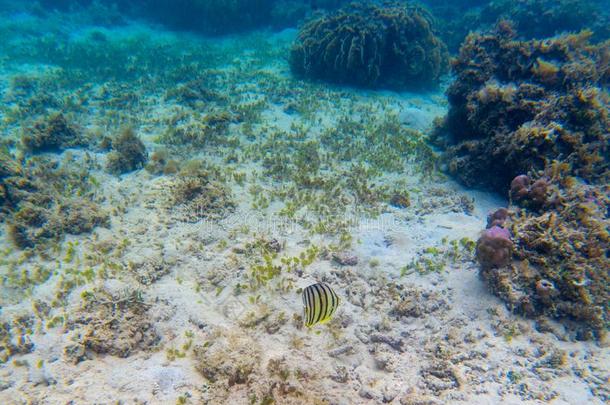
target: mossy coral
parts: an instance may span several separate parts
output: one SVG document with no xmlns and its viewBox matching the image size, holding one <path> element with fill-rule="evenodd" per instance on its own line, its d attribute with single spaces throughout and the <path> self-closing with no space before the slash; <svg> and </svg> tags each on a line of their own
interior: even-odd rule
<svg viewBox="0 0 610 405">
<path fill-rule="evenodd" d="M 3 197 L 0 201 L 7 225 L 8 236 L 17 247 L 30 248 L 44 242 L 57 240 L 67 233 L 78 234 L 89 232 L 96 226 L 107 224 L 108 214 L 95 203 L 94 198 L 93 182 L 89 167 L 74 168 L 69 155 L 61 162 L 49 158 L 33 157 L 22 163 L 12 159 L 6 154 L 7 163 L 6 177 L 0 179 L 0 189 Z"/>
<path fill-rule="evenodd" d="M 587 180 L 596 182 L 606 178 L 610 161 L 608 150 L 610 129 L 607 94 L 601 90 L 609 81 L 607 55 L 610 50 L 610 42 L 597 45 L 589 45 L 590 32 L 585 32 L 545 40 L 515 41 L 511 25 L 504 23 L 498 25 L 495 32 L 486 34 L 472 34 L 465 42 L 453 66 L 457 77 L 448 90 L 450 110 L 438 133 L 449 133 L 446 157 L 448 170 L 467 185 L 491 188 L 504 193 L 513 177 L 534 170 L 543 170 L 553 161 L 559 159 L 573 167 L 573 173 Z M 553 68 L 541 71 L 541 60 L 552 61 Z"/>
<path fill-rule="evenodd" d="M 145 146 L 135 132 L 132 127 L 126 127 L 111 141 L 111 152 L 108 153 L 107 158 L 106 167 L 108 171 L 114 174 L 120 174 L 136 170 L 142 168 L 146 162 L 148 157 Z"/>
<path fill-rule="evenodd" d="M 370 87 L 384 86 L 417 88 L 434 86 L 442 74 L 446 72 L 448 65 L 448 55 L 445 45 L 435 36 L 433 19 L 429 13 L 419 6 L 387 1 L 381 5 L 370 3 L 354 3 L 329 16 L 322 16 L 309 22 L 302 28 L 290 54 L 290 64 L 292 72 L 296 75 Z"/>
<path fill-rule="evenodd" d="M 51 151 L 59 151 L 64 149 L 82 146 L 86 145 L 86 140 L 76 127 L 66 119 L 62 113 L 57 112 L 44 117 L 35 122 L 31 127 L 25 128 L 21 139 L 23 148 L 27 151 L 33 153 Z"/>
</svg>

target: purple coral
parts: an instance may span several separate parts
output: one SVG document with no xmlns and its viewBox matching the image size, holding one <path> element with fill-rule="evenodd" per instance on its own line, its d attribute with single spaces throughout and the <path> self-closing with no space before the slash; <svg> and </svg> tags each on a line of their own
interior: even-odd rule
<svg viewBox="0 0 610 405">
<path fill-rule="evenodd" d="M 487 218 L 487 228 L 491 228 L 495 226 L 503 227 L 504 223 L 508 217 L 509 211 L 505 208 L 500 208 L 495 211 L 494 212 L 489 214 Z"/>
<path fill-rule="evenodd" d="M 547 200 L 548 181 L 544 178 L 537 179 L 532 185 L 530 178 L 526 175 L 519 175 L 512 180 L 510 190 L 510 196 L 513 201 L 522 201 L 530 204 L 534 206 L 541 206 L 545 204 Z"/>
<path fill-rule="evenodd" d="M 485 230 L 477 242 L 477 259 L 483 268 L 502 267 L 508 265 L 511 260 L 513 249 L 513 244 L 510 233 L 507 229 L 502 228 L 498 226 L 493 226 L 490 228 Z"/>
<path fill-rule="evenodd" d="M 513 200 L 518 201 L 528 196 L 529 191 L 530 179 L 527 175 L 517 175 L 512 181 L 510 187 L 510 196 Z"/>
</svg>

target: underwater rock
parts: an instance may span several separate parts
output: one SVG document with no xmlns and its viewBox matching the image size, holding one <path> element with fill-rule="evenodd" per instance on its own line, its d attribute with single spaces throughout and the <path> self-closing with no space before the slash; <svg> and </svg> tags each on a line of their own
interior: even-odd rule
<svg viewBox="0 0 610 405">
<path fill-rule="evenodd" d="M 131 127 L 127 127 L 118 135 L 112 140 L 111 152 L 108 153 L 107 158 L 106 167 L 109 172 L 115 174 L 122 174 L 142 168 L 148 158 L 145 146 Z"/>
<path fill-rule="evenodd" d="M 341 83 L 370 87 L 384 86 L 401 88 L 406 87 L 417 88 L 434 87 L 438 82 L 439 77 L 447 71 L 448 63 L 448 55 L 445 45 L 435 35 L 432 16 L 422 8 L 414 5 L 388 2 L 380 6 L 370 3 L 354 3 L 330 15 L 324 15 L 305 24 L 301 29 L 298 37 L 291 50 L 290 57 L 290 68 L 295 75 Z"/>
<path fill-rule="evenodd" d="M 437 311 L 440 309 L 448 309 L 448 303 L 439 293 L 432 291 L 428 291 L 417 288 L 409 288 L 400 294 L 400 300 L 394 305 L 390 311 L 390 315 L 394 316 L 399 319 L 408 318 L 419 318 Z"/>
<path fill-rule="evenodd" d="M 84 146 L 87 144 L 86 140 L 80 133 L 65 117 L 62 113 L 54 113 L 39 120 L 31 127 L 25 129 L 21 139 L 23 148 L 27 151 L 33 153 L 52 151 L 60 151 L 69 148 Z"/>
<path fill-rule="evenodd" d="M 511 261 L 513 248 L 513 244 L 510 233 L 507 229 L 502 228 L 498 226 L 494 226 L 485 230 L 477 242 L 476 251 L 476 255 L 479 262 L 484 268 L 499 267 L 505 266 Z"/>
</svg>

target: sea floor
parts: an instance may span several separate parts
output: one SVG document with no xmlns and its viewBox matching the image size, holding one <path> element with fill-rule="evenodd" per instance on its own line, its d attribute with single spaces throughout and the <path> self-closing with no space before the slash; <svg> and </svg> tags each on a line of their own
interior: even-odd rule
<svg viewBox="0 0 610 405">
<path fill-rule="evenodd" d="M 4 344 L 13 348 L 0 367 L 0 403 L 127 403 L 330 404 L 543 403 L 603 403 L 609 399 L 610 351 L 591 342 L 575 342 L 560 323 L 516 317 L 484 287 L 473 257 L 473 245 L 491 210 L 508 204 L 498 196 L 465 189 L 442 174 L 424 137 L 434 118 L 445 114 L 447 103 L 442 91 L 423 94 L 366 91 L 295 80 L 290 76 L 287 58 L 294 31 L 256 34 L 209 40 L 134 23 L 119 27 L 83 25 L 89 20 L 62 21 L 59 16 L 43 21 L 23 15 L 20 20 L 0 27 L 4 47 L 0 69 L 2 136 L 15 153 L 26 124 L 52 111 L 63 111 L 92 141 L 131 125 L 144 142 L 152 162 L 154 152 L 163 149 L 165 160 L 174 159 L 177 172 L 149 167 L 117 176 L 105 170 L 107 152 L 96 146 L 43 154 L 62 165 L 86 170 L 91 186 L 87 195 L 109 215 L 109 224 L 80 235 L 64 235 L 43 249 L 28 252 L 13 248 L 5 229 L 0 234 L 2 252 L 1 319 Z M 333 321 L 309 329 L 302 326 L 301 288 L 324 280 L 342 299 Z M 193 176 L 206 179 L 198 188 L 197 199 L 178 199 L 181 185 Z M 32 278 L 33 269 L 45 269 L 48 277 Z"/>
</svg>

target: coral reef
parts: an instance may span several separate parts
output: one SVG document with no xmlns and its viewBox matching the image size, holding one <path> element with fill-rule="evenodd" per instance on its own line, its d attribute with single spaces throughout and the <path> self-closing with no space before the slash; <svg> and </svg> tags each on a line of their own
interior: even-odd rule
<svg viewBox="0 0 610 405">
<path fill-rule="evenodd" d="M 322 16 L 307 23 L 300 31 L 298 38 L 291 49 L 290 64 L 292 72 L 296 75 L 370 87 L 384 86 L 397 87 L 430 87 L 436 84 L 440 76 L 446 72 L 448 65 L 448 56 L 445 45 L 435 36 L 432 16 L 419 6 L 388 2 L 382 5 L 354 3 L 329 16 Z"/>
<path fill-rule="evenodd" d="M 546 38 L 562 33 L 579 31 L 585 29 L 591 29 L 603 39 L 608 37 L 610 30 L 607 25 L 610 22 L 599 5 L 590 0 L 493 0 L 484 6 L 480 12 L 479 27 L 486 24 L 492 25 L 502 18 L 512 21 L 518 30 L 521 37 L 525 39 Z"/>
<path fill-rule="evenodd" d="M 499 20 L 508 20 L 514 23 L 518 29 L 519 39 L 541 39 L 568 32 L 574 32 L 586 29 L 593 30 L 593 39 L 598 42 L 602 42 L 610 37 L 609 19 L 600 2 L 592 0 L 501 0 L 455 3 L 428 1 L 431 10 L 438 19 L 439 35 L 447 45 L 451 53 L 457 53 L 461 44 L 470 32 L 491 29 Z"/>
<path fill-rule="evenodd" d="M 541 314 L 578 321 L 574 327 L 579 339 L 605 339 L 609 325 L 610 295 L 610 258 L 607 253 L 610 249 L 609 219 L 610 201 L 610 187 L 585 184 L 570 176 L 568 167 L 564 166 L 563 171 L 559 169 L 536 180 L 533 184 L 544 180 L 546 193 L 551 197 L 533 205 L 523 198 L 513 200 L 508 212 L 501 223 L 502 229 L 497 224 L 485 231 L 478 244 L 478 248 L 489 243 L 489 233 L 501 234 L 502 241 L 512 236 L 513 243 L 512 256 L 508 258 L 502 253 L 502 260 L 495 261 L 492 254 L 499 251 L 479 251 L 477 256 L 482 266 L 481 273 L 493 291 L 507 302 L 517 312 L 530 316 Z M 522 184 L 527 175 L 515 177 L 514 183 Z"/>
<path fill-rule="evenodd" d="M 131 127 L 127 127 L 120 132 L 111 142 L 111 152 L 108 153 L 106 167 L 108 171 L 114 174 L 121 174 L 135 170 L 143 167 L 148 158 L 145 146 Z"/>
<path fill-rule="evenodd" d="M 504 193 L 515 176 L 534 170 L 542 170 L 553 161 L 559 159 L 572 165 L 573 173 L 589 181 L 600 182 L 606 179 L 610 160 L 608 151 L 610 127 L 608 112 L 608 95 L 600 89 L 607 85 L 610 79 L 607 57 L 610 44 L 589 45 L 587 32 L 544 40 L 515 41 L 512 26 L 502 22 L 492 34 L 472 34 L 463 45 L 453 68 L 457 77 L 448 90 L 450 109 L 445 121 L 437 131 L 449 134 L 449 144 L 445 155 L 449 171 L 466 185 L 485 187 Z"/>
<path fill-rule="evenodd" d="M 96 289 L 82 293 L 83 304 L 79 312 L 68 322 L 68 326 L 72 331 L 71 342 L 65 346 L 64 352 L 68 359 L 76 363 L 91 357 L 93 353 L 102 354 L 107 354 L 120 357 L 127 357 L 133 352 L 152 348 L 159 342 L 160 338 L 148 317 L 147 313 L 149 305 L 144 302 L 141 292 L 135 290 L 118 293 L 103 289 Z"/>
<path fill-rule="evenodd" d="M 22 145 L 25 150 L 33 153 L 51 151 L 59 151 L 64 149 L 82 146 L 87 144 L 86 140 L 73 124 L 69 122 L 62 113 L 53 113 L 38 120 L 30 127 L 24 129 L 22 137 Z"/>
<path fill-rule="evenodd" d="M 610 80 L 608 65 L 610 42 L 594 45 L 589 44 L 590 31 L 543 40 L 517 41 L 511 25 L 501 21 L 493 33 L 471 34 L 465 42 L 453 67 L 457 77 L 448 90 L 450 110 L 437 135 L 447 133 L 445 157 L 449 171 L 467 185 L 490 188 L 501 193 L 509 192 L 511 207 L 497 211 L 488 218 L 488 227 L 477 242 L 477 253 L 482 275 L 493 291 L 509 303 L 514 310 L 530 316 L 542 314 L 578 321 L 578 336 L 585 338 L 602 338 L 608 325 L 608 269 L 610 265 L 608 256 L 608 181 L 610 177 L 610 123 L 607 94 L 603 89 Z"/>
</svg>

